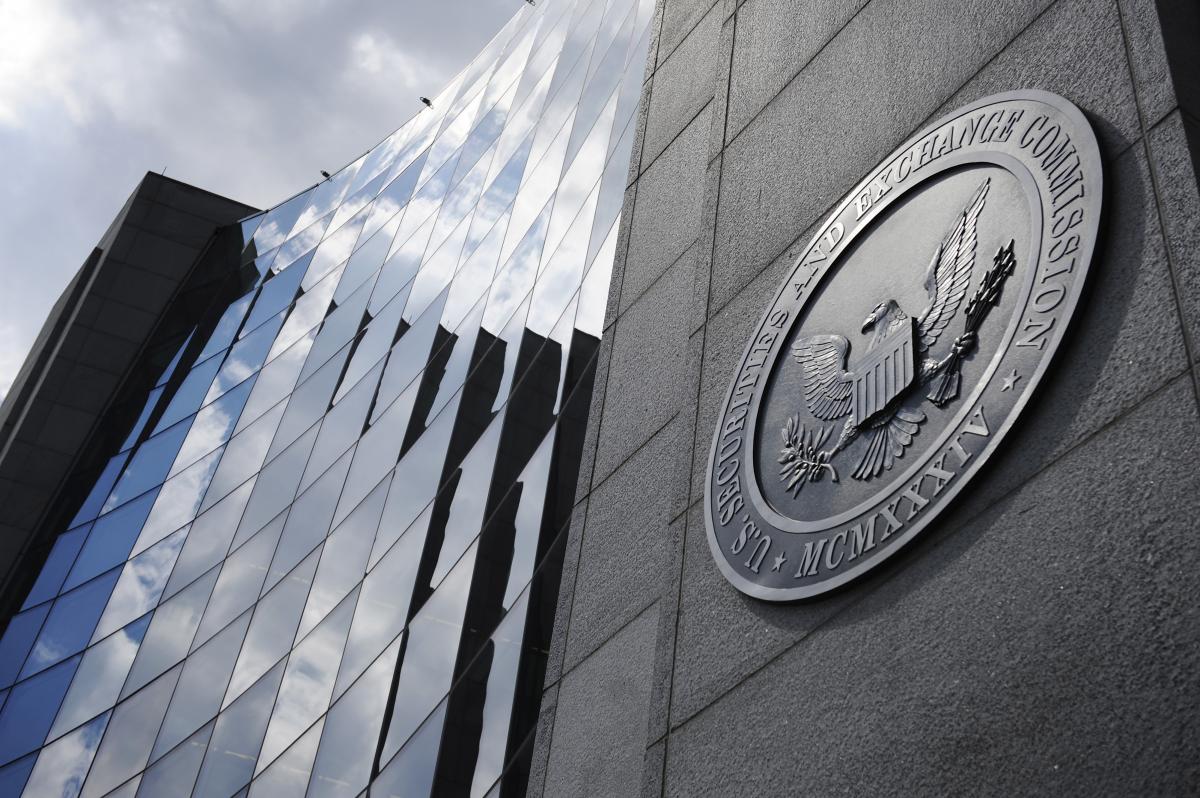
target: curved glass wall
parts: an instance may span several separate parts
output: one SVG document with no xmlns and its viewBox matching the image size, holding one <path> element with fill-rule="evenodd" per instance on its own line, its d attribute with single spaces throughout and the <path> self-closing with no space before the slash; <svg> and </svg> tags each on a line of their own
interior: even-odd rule
<svg viewBox="0 0 1200 798">
<path fill-rule="evenodd" d="M 644 66 L 652 0 L 545 0 L 522 11 L 427 109 L 366 154 L 310 190 L 242 223 L 242 267 L 234 298 L 210 310 L 140 401 L 141 412 L 57 539 L 36 582 L 0 641 L 0 795 L 168 796 L 391 796 L 523 794 L 603 314 Z"/>
</svg>

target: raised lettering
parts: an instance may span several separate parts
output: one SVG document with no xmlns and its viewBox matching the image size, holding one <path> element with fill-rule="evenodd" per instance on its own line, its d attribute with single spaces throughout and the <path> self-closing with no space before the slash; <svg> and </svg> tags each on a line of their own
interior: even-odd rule
<svg viewBox="0 0 1200 798">
<path fill-rule="evenodd" d="M 804 549 L 801 558 L 800 566 L 795 575 L 795 578 L 801 578 L 807 576 L 812 576 L 817 574 L 821 555 L 827 542 L 826 538 L 820 538 L 815 544 L 810 541 L 805 543 Z"/>
</svg>

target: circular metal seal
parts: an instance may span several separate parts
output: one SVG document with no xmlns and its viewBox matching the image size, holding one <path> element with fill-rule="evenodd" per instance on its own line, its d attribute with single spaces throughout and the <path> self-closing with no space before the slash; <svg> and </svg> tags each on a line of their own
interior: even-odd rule
<svg viewBox="0 0 1200 798">
<path fill-rule="evenodd" d="M 1094 249 L 1102 198 L 1101 161 L 1094 133 L 1079 109 L 1059 96 L 1039 91 L 1018 91 L 987 97 L 945 116 L 904 143 L 855 187 L 815 234 L 755 328 L 731 382 L 714 434 L 706 480 L 706 523 L 711 550 L 724 576 L 740 590 L 763 600 L 786 601 L 817 596 L 862 575 L 916 536 L 966 486 L 1016 420 L 1048 368 L 1078 302 Z"/>
</svg>

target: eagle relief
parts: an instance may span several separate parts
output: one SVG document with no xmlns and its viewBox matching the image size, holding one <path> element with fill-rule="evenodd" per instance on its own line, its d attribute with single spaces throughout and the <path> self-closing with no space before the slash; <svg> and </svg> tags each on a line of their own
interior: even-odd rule
<svg viewBox="0 0 1200 798">
<path fill-rule="evenodd" d="M 719 569 L 736 588 L 761 599 L 783 601 L 814 597 L 862 575 L 915 537 L 971 481 L 1018 417 L 1049 367 L 1080 296 L 1096 239 L 1102 191 L 1100 159 L 1094 135 L 1082 113 L 1063 98 L 1035 90 L 991 96 L 950 114 L 909 139 L 876 168 L 832 211 L 797 261 L 755 330 L 736 371 L 715 430 L 706 483 L 706 520 L 710 546 Z"/>
</svg>

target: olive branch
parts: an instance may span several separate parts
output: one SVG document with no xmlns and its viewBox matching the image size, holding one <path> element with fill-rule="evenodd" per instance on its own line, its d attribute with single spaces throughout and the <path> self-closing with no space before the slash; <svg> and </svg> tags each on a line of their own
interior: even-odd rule
<svg viewBox="0 0 1200 798">
<path fill-rule="evenodd" d="M 838 482 L 838 475 L 836 469 L 826 461 L 827 456 L 821 451 L 821 447 L 829 437 L 832 427 L 819 427 L 814 431 L 799 422 L 798 414 L 788 418 L 782 431 L 784 444 L 778 461 L 781 465 L 780 478 L 785 484 L 787 490 L 796 497 L 806 482 L 817 482 L 824 473 L 828 472 L 833 482 Z"/>
</svg>

